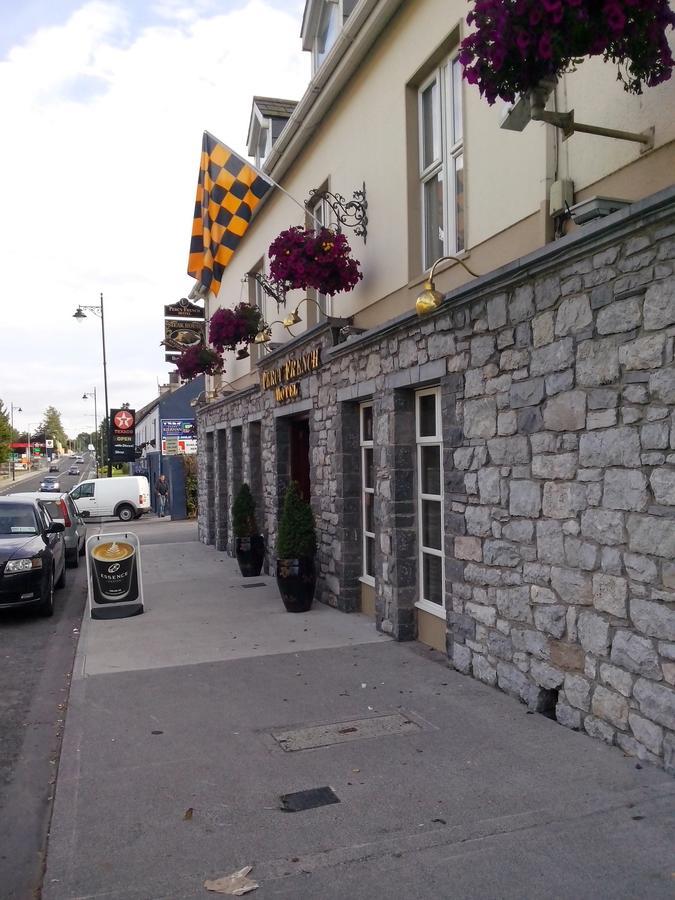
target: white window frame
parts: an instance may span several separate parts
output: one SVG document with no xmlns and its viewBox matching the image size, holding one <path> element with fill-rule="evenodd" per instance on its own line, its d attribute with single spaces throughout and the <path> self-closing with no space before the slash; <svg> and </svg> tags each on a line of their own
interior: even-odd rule
<svg viewBox="0 0 675 900">
<path fill-rule="evenodd" d="M 343 5 L 342 0 L 321 0 L 319 13 L 316 22 L 316 31 L 312 46 L 312 74 L 316 73 L 330 52 L 338 37 L 343 26 Z M 324 10 L 329 6 L 335 7 L 336 17 L 336 30 L 334 38 L 328 48 L 320 56 L 319 49 L 319 31 L 323 20 Z"/>
<path fill-rule="evenodd" d="M 337 225 L 333 211 L 324 198 L 316 201 L 309 210 L 310 214 L 314 217 L 310 220 L 312 229 L 317 229 L 321 226 L 335 229 Z M 332 296 L 322 293 L 317 290 L 315 293 L 315 299 L 318 305 L 317 314 L 317 320 L 321 322 L 332 316 Z"/>
<path fill-rule="evenodd" d="M 418 564 L 418 599 L 415 604 L 416 607 L 444 619 L 446 615 L 444 526 L 444 496 L 443 447 L 441 409 L 441 395 L 440 386 L 415 391 L 416 484 L 417 504 Z M 430 446 L 439 446 L 439 461 L 440 495 L 422 493 L 422 458 L 421 447 Z M 423 543 L 422 504 L 423 500 L 440 503 L 441 549 L 426 547 Z M 442 604 L 435 603 L 423 597 L 424 587 L 424 578 L 423 571 L 424 554 L 441 558 L 441 574 Z M 435 434 L 431 436 L 420 435 L 419 399 L 424 396 L 435 396 Z"/>
<path fill-rule="evenodd" d="M 367 554 L 366 549 L 368 540 L 373 540 L 373 552 L 375 548 L 376 535 L 374 531 L 368 531 L 366 527 L 366 506 L 365 499 L 367 494 L 371 495 L 374 509 L 375 485 L 367 486 L 366 481 L 366 450 L 374 450 L 373 439 L 365 440 L 363 427 L 364 417 L 363 413 L 366 408 L 373 410 L 372 400 L 359 404 L 359 430 L 361 454 L 361 532 L 362 560 L 360 581 L 375 586 L 375 577 L 366 571 Z"/>
<path fill-rule="evenodd" d="M 263 320 L 267 322 L 267 296 L 259 281 L 253 276 L 257 274 L 264 275 L 265 271 L 264 259 L 259 264 L 249 271 L 249 285 L 253 284 L 249 291 L 249 303 L 256 306 L 260 309 Z M 262 345 L 253 342 L 249 345 L 249 349 L 251 360 L 251 367 L 255 369 L 255 363 L 263 357 Z"/>
<path fill-rule="evenodd" d="M 418 114 L 419 170 L 421 206 L 421 239 L 423 266 L 425 270 L 431 267 L 437 256 L 436 250 L 427 246 L 426 212 L 424 194 L 425 185 L 440 175 L 443 191 L 443 208 L 442 223 L 443 235 L 441 255 L 462 253 L 465 249 L 466 239 L 466 180 L 464 176 L 462 234 L 458 234 L 458 195 L 456 191 L 457 173 L 464 170 L 463 112 L 461 67 L 456 53 L 448 56 L 428 77 L 418 88 Z M 435 84 L 436 88 L 432 109 L 433 135 L 433 160 L 424 166 L 424 149 L 425 137 L 422 99 L 425 92 Z"/>
</svg>

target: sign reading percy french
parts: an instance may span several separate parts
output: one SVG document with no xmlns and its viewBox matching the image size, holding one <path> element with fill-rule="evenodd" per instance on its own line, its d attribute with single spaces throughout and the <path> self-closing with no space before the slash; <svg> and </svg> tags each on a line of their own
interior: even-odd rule
<svg viewBox="0 0 675 900">
<path fill-rule="evenodd" d="M 296 380 L 320 367 L 320 348 L 317 348 L 298 357 L 292 357 L 280 366 L 270 370 L 261 372 L 261 384 L 263 389 L 273 388 L 276 401 L 280 403 L 301 398 L 301 384 Z"/>
<path fill-rule="evenodd" d="M 164 316 L 168 318 L 193 319 L 205 320 L 205 313 L 204 308 L 191 303 L 187 299 L 183 298 L 174 304 L 165 305 L 164 310 Z"/>
<path fill-rule="evenodd" d="M 110 458 L 112 463 L 131 462 L 135 461 L 135 410 L 127 409 L 110 409 L 111 430 L 110 441 Z"/>
</svg>

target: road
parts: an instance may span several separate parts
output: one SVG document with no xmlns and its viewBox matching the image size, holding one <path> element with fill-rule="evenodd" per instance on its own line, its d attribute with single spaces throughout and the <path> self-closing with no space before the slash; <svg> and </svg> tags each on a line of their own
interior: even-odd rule
<svg viewBox="0 0 675 900">
<path fill-rule="evenodd" d="M 55 615 L 49 619 L 39 618 L 33 612 L 0 611 L 0 802 L 0 895 L 3 900 L 30 900 L 39 896 L 44 850 L 52 805 L 52 795 L 74 657 L 86 598 L 85 566 L 81 565 L 76 569 L 68 568 L 66 588 L 55 593 Z M 46 472 L 42 472 L 0 489 L 0 494 L 39 489 L 39 482 Z M 79 476 L 63 475 L 60 480 L 62 490 L 68 490 L 86 473 L 86 464 Z M 72 461 L 60 460 L 59 465 L 64 474 Z"/>
</svg>

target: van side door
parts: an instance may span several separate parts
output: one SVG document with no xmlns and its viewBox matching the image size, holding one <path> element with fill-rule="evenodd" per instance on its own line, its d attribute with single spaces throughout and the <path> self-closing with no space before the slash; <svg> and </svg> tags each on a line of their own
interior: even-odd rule
<svg viewBox="0 0 675 900">
<path fill-rule="evenodd" d="M 82 482 L 70 491 L 70 496 L 80 511 L 89 511 L 91 516 L 102 515 L 97 510 L 97 504 L 95 496 L 95 481 Z"/>
</svg>

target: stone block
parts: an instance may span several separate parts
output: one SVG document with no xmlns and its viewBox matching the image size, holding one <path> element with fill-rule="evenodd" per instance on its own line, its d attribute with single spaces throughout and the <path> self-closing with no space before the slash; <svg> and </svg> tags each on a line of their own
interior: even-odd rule
<svg viewBox="0 0 675 900">
<path fill-rule="evenodd" d="M 669 687 L 639 677 L 635 684 L 633 694 L 639 704 L 640 712 L 651 721 L 675 731 L 675 691 Z"/>
<path fill-rule="evenodd" d="M 498 588 L 496 591 L 496 604 L 501 616 L 511 620 L 529 623 L 532 623 L 532 614 L 529 599 L 530 590 L 528 584 L 507 588 Z"/>
<path fill-rule="evenodd" d="M 512 515 L 520 516 L 535 517 L 539 515 L 541 508 L 541 492 L 540 485 L 536 482 L 524 480 L 520 481 L 510 481 L 509 510 Z"/>
<path fill-rule="evenodd" d="M 475 652 L 472 661 L 472 669 L 474 677 L 486 684 L 494 686 L 497 680 L 497 672 L 496 667 L 490 664 L 485 657 Z"/>
<path fill-rule="evenodd" d="M 488 646 L 488 655 L 496 657 L 503 660 L 510 661 L 513 656 L 513 648 L 512 643 L 509 637 L 498 632 L 491 632 L 488 637 L 487 648 Z"/>
<path fill-rule="evenodd" d="M 581 466 L 615 466 L 636 467 L 640 466 L 640 443 L 637 429 L 625 426 L 618 427 L 581 434 L 579 442 L 579 460 Z"/>
<path fill-rule="evenodd" d="M 606 663 L 600 663 L 600 679 L 607 685 L 626 697 L 630 697 L 632 692 L 633 682 L 633 677 L 628 673 L 622 669 Z"/>
<path fill-rule="evenodd" d="M 527 692 L 529 685 L 528 679 L 518 668 L 505 662 L 497 662 L 497 682 L 500 689 L 508 693 L 516 696 L 523 700 L 527 698 Z"/>
<path fill-rule="evenodd" d="M 614 744 L 615 730 L 602 720 L 592 715 L 587 715 L 583 722 L 584 729 L 589 736 L 601 740 L 610 745 Z"/>
<path fill-rule="evenodd" d="M 665 340 L 665 334 L 654 334 L 646 337 L 642 337 L 623 345 L 619 349 L 619 361 L 628 371 L 659 368 L 662 363 Z"/>
<path fill-rule="evenodd" d="M 544 516 L 556 519 L 565 519 L 576 516 L 578 512 L 586 508 L 587 504 L 587 490 L 585 485 L 574 482 L 559 483 L 555 482 L 545 482 L 543 492 L 542 509 Z"/>
<path fill-rule="evenodd" d="M 675 558 L 675 521 L 654 516 L 633 513 L 628 516 L 627 526 L 629 549 L 635 552 L 659 556 L 669 560 Z"/>
<path fill-rule="evenodd" d="M 509 319 L 512 324 L 516 324 L 530 319 L 534 313 L 534 290 L 531 284 L 525 284 L 515 290 L 508 305 Z"/>
<path fill-rule="evenodd" d="M 531 543 L 534 535 L 534 522 L 522 519 L 515 519 L 505 525 L 502 532 L 502 537 L 507 540 L 522 543 Z"/>
<path fill-rule="evenodd" d="M 611 639 L 610 624 L 603 618 L 595 613 L 588 611 L 583 611 L 578 617 L 578 630 L 579 640 L 582 646 L 587 652 L 604 657 L 608 656 Z"/>
<path fill-rule="evenodd" d="M 593 320 L 589 297 L 583 293 L 576 296 L 566 297 L 559 305 L 556 317 L 555 330 L 556 336 L 563 336 L 571 334 L 577 334 L 589 326 Z"/>
<path fill-rule="evenodd" d="M 568 673 L 564 677 L 564 690 L 568 703 L 574 708 L 587 711 L 590 707 L 591 684 L 587 679 L 582 676 Z"/>
<path fill-rule="evenodd" d="M 629 726 L 638 741 L 646 747 L 649 751 L 657 756 L 660 756 L 663 748 L 663 729 L 657 725 L 634 712 L 629 712 Z"/>
<path fill-rule="evenodd" d="M 501 328 L 506 325 L 507 319 L 507 310 L 506 306 L 507 300 L 506 294 L 499 294 L 487 300 L 486 307 L 488 326 L 491 331 Z"/>
<path fill-rule="evenodd" d="M 640 435 L 642 450 L 652 450 L 667 449 L 669 444 L 669 437 L 670 429 L 667 421 L 658 421 L 643 425 L 640 429 Z"/>
<path fill-rule="evenodd" d="M 560 669 L 571 671 L 582 671 L 584 666 L 584 651 L 579 645 L 558 641 L 552 641 L 550 645 L 550 658 L 553 665 Z"/>
<path fill-rule="evenodd" d="M 620 618 L 625 618 L 627 614 L 628 585 L 626 579 L 602 573 L 596 573 L 593 577 L 593 605 L 598 610 Z"/>
<path fill-rule="evenodd" d="M 536 349 L 551 343 L 554 339 L 554 321 L 555 315 L 551 310 L 536 316 L 532 321 L 533 339 L 533 344 Z"/>
<path fill-rule="evenodd" d="M 537 522 L 536 526 L 537 542 L 537 557 L 539 561 L 554 564 L 565 564 L 565 559 L 564 546 L 562 529 L 560 523 L 556 521 L 545 520 Z"/>
<path fill-rule="evenodd" d="M 579 568 L 586 571 L 591 571 L 597 569 L 598 549 L 595 544 L 581 540 L 573 536 L 566 536 L 564 540 L 566 564 L 571 568 Z M 563 529 L 577 522 L 564 522 Z"/>
<path fill-rule="evenodd" d="M 604 388 L 598 388 L 588 391 L 587 400 L 589 410 L 601 410 L 615 408 L 618 403 L 618 393 L 616 390 Z"/>
<path fill-rule="evenodd" d="M 533 350 L 531 355 L 530 372 L 531 376 L 543 375 L 569 368 L 574 360 L 574 348 L 572 338 L 566 337 L 551 344 Z"/>
<path fill-rule="evenodd" d="M 477 367 L 485 365 L 495 351 L 495 340 L 494 335 L 487 334 L 472 338 L 470 345 L 471 361 L 471 367 Z"/>
<path fill-rule="evenodd" d="M 623 512 L 600 509 L 590 509 L 581 514 L 581 534 L 585 537 L 610 546 L 624 543 L 625 537 Z"/>
<path fill-rule="evenodd" d="M 459 612 L 450 611 L 448 615 L 448 624 L 455 642 L 463 643 L 467 639 L 471 640 L 475 638 L 476 626 L 476 621 L 469 616 Z"/>
<path fill-rule="evenodd" d="M 532 677 L 538 686 L 548 689 L 553 689 L 562 685 L 566 674 L 547 663 L 539 660 L 533 660 L 531 664 L 530 671 Z"/>
<path fill-rule="evenodd" d="M 626 629 L 621 629 L 616 632 L 613 640 L 610 658 L 614 664 L 642 676 L 661 681 L 661 671 L 658 655 L 654 648 L 653 642 Z"/>
<path fill-rule="evenodd" d="M 551 589 L 537 585 L 532 585 L 530 589 L 530 598 L 532 603 L 539 604 L 557 604 L 559 599 L 556 593 Z"/>
<path fill-rule="evenodd" d="M 472 653 L 470 649 L 461 644 L 454 643 L 452 649 L 452 663 L 454 668 L 462 674 L 469 674 L 471 670 Z"/>
<path fill-rule="evenodd" d="M 529 629 L 525 629 L 513 628 L 511 632 L 511 638 L 515 650 L 524 652 L 539 659 L 548 659 L 550 656 L 550 650 L 548 640 L 541 632 Z"/>
<path fill-rule="evenodd" d="M 545 479 L 559 479 L 563 480 L 572 478 L 577 474 L 578 460 L 578 453 L 566 453 L 564 454 L 540 454 L 533 456 L 532 463 L 532 472 L 533 476 Z"/>
<path fill-rule="evenodd" d="M 675 403 L 675 368 L 671 367 L 651 374 L 649 378 L 649 389 L 652 400 L 658 401 L 671 404 Z"/>
<path fill-rule="evenodd" d="M 592 387 L 601 385 L 610 384 L 618 379 L 620 372 L 617 339 L 613 338 L 597 339 L 581 342 L 577 349 L 576 361 L 577 381 L 579 385 Z"/>
<path fill-rule="evenodd" d="M 566 628 L 566 607 L 558 605 L 544 605 L 538 606 L 534 609 L 534 623 L 537 628 L 555 638 L 559 639 L 564 636 Z"/>
<path fill-rule="evenodd" d="M 501 499 L 500 484 L 500 469 L 497 467 L 482 467 L 478 473 L 478 487 L 481 504 L 493 504 L 498 505 Z"/>
<path fill-rule="evenodd" d="M 459 536 L 454 539 L 454 554 L 457 559 L 465 560 L 482 561 L 482 543 L 478 537 Z"/>
<path fill-rule="evenodd" d="M 656 583 L 658 576 L 658 571 L 654 562 L 646 556 L 626 552 L 623 555 L 623 561 L 628 577 L 635 581 L 643 583 Z"/>
<path fill-rule="evenodd" d="M 466 529 L 469 535 L 478 536 L 486 536 L 491 534 L 491 515 L 489 507 L 470 505 L 466 507 L 465 513 Z"/>
<path fill-rule="evenodd" d="M 517 431 L 523 434 L 531 434 L 541 430 L 543 426 L 543 418 L 540 406 L 533 406 L 531 407 L 525 407 L 517 410 Z"/>
<path fill-rule="evenodd" d="M 522 563 L 522 557 L 518 548 L 506 541 L 498 540 L 485 540 L 483 547 L 483 552 L 484 562 L 488 565 L 511 567 L 515 567 Z"/>
<path fill-rule="evenodd" d="M 642 316 L 642 304 L 638 298 L 630 298 L 622 301 L 617 301 L 600 310 L 597 317 L 597 332 L 602 335 L 627 332 L 639 326 Z"/>
<path fill-rule="evenodd" d="M 589 574 L 573 569 L 561 568 L 553 565 L 551 572 L 551 585 L 564 602 L 579 605 L 590 605 L 592 601 L 592 582 Z"/>
<path fill-rule="evenodd" d="M 544 394 L 544 379 L 541 377 L 513 383 L 510 390 L 510 406 L 514 409 L 539 404 L 543 398 Z"/>
<path fill-rule="evenodd" d="M 659 330 L 667 327 L 675 322 L 675 275 L 650 285 L 645 293 L 644 306 L 644 324 L 645 330 Z"/>
<path fill-rule="evenodd" d="M 657 638 L 662 641 L 675 641 L 675 610 L 658 601 L 652 601 L 640 598 L 632 598 L 630 602 L 630 617 L 636 628 L 645 635 Z"/>
<path fill-rule="evenodd" d="M 491 461 L 497 465 L 511 465 L 528 463 L 530 460 L 530 450 L 527 437 L 520 435 L 515 435 L 511 437 L 494 438 L 488 441 L 488 450 Z"/>
<path fill-rule="evenodd" d="M 574 369 L 571 368 L 562 372 L 554 373 L 545 377 L 545 385 L 546 395 L 549 397 L 571 389 L 574 384 Z"/>
<path fill-rule="evenodd" d="M 655 468 L 650 475 L 650 483 L 655 500 L 657 504 L 664 505 L 675 506 L 675 468 Z"/>
<path fill-rule="evenodd" d="M 614 468 L 607 470 L 604 477 L 603 506 L 607 508 L 631 511 L 643 511 L 647 508 L 649 501 L 646 476 L 640 470 Z"/>
<path fill-rule="evenodd" d="M 488 627 L 494 627 L 496 620 L 496 612 L 493 607 L 467 602 L 465 605 L 465 611 L 467 615 L 484 625 Z"/>
<path fill-rule="evenodd" d="M 564 726 L 578 731 L 581 726 L 581 713 L 568 705 L 559 701 L 556 706 L 555 713 L 557 722 Z"/>
<path fill-rule="evenodd" d="M 625 697 L 602 686 L 597 686 L 593 694 L 591 708 L 592 711 L 597 717 L 609 722 L 616 727 L 624 730 L 628 724 L 628 703 Z"/>
<path fill-rule="evenodd" d="M 573 431 L 583 429 L 586 422 L 586 392 L 576 390 L 558 394 L 547 401 L 544 407 L 544 422 L 546 429 L 554 431 Z"/>
</svg>

